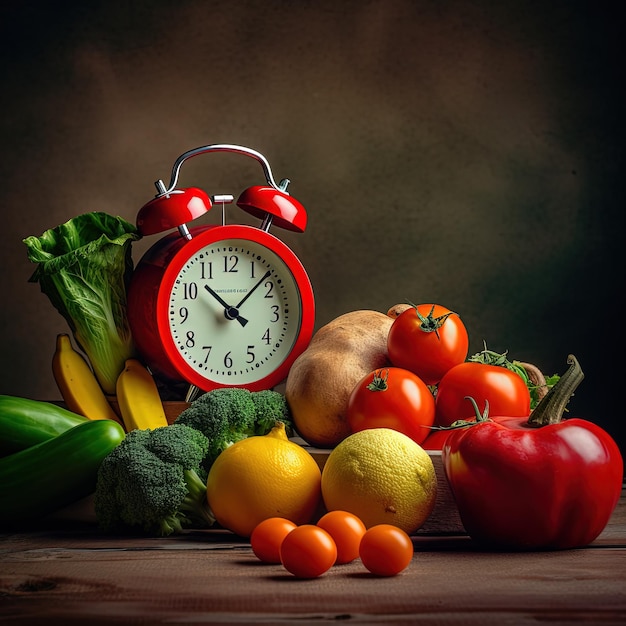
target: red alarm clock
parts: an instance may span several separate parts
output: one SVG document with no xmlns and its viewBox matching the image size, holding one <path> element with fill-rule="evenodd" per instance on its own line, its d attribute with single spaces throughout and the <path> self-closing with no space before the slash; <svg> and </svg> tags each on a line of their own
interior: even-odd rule
<svg viewBox="0 0 626 626">
<path fill-rule="evenodd" d="M 272 388 L 284 380 L 293 362 L 307 347 L 313 334 L 315 311 L 314 293 L 307 273 L 298 257 L 284 242 L 269 232 L 270 225 L 301 233 L 306 229 L 307 217 L 304 207 L 286 192 L 288 179 L 275 184 L 269 164 L 262 154 L 246 147 L 226 144 L 214 144 L 190 150 L 176 159 L 168 188 L 160 179 L 155 184 L 159 194 L 138 211 L 137 226 L 143 236 L 171 231 L 149 248 L 135 268 L 128 290 L 128 318 L 136 349 L 144 363 L 158 376 L 172 383 L 187 383 L 200 390 L 207 391 L 220 387 L 242 387 L 253 391 Z M 262 165 L 268 185 L 250 187 L 242 192 L 237 201 L 240 208 L 261 220 L 260 225 L 230 224 L 192 226 L 187 224 L 208 212 L 214 203 L 230 203 L 234 196 L 209 196 L 199 188 L 176 189 L 181 165 L 186 160 L 201 153 L 232 152 L 253 157 Z"/>
</svg>

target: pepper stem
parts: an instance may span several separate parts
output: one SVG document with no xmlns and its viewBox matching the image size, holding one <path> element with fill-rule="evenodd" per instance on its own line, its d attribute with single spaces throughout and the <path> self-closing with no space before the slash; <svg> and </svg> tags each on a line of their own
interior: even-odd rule
<svg viewBox="0 0 626 626">
<path fill-rule="evenodd" d="M 551 424 L 555 424 L 561 421 L 567 405 L 571 397 L 578 386 L 584 378 L 584 374 L 575 356 L 570 354 L 567 360 L 570 367 L 554 386 L 550 388 L 546 394 L 540 401 L 532 412 L 528 420 L 528 425 L 539 427 Z"/>
</svg>

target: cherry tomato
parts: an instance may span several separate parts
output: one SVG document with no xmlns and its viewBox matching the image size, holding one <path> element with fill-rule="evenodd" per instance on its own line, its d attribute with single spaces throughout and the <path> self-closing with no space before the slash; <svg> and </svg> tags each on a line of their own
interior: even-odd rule
<svg viewBox="0 0 626 626">
<path fill-rule="evenodd" d="M 323 529 L 313 524 L 305 524 L 299 526 L 288 533 L 282 542 L 280 548 L 281 563 L 288 571 L 298 578 L 314 578 L 320 576 L 333 566 L 337 558 L 337 547 L 331 535 Z"/>
<path fill-rule="evenodd" d="M 359 381 L 350 395 L 346 415 L 346 419 L 352 431 L 356 432 L 367 429 L 383 427 L 393 429 L 406 435 L 419 444 L 427 437 L 434 422 L 435 410 L 435 402 L 434 397 L 427 385 L 415 374 L 403 368 L 391 367 L 372 371 Z"/>
<path fill-rule="evenodd" d="M 373 574 L 380 576 L 393 576 L 398 574 L 406 568 L 412 560 L 414 551 L 412 542 L 408 534 L 400 528 L 390 524 L 379 524 L 368 528 L 361 541 L 359 551 L 362 564 Z"/>
<path fill-rule="evenodd" d="M 297 525 L 290 520 L 280 517 L 273 517 L 264 520 L 256 526 L 251 534 L 250 539 L 251 546 L 254 553 L 262 562 L 277 564 L 281 563 L 280 554 L 280 545 L 288 533 L 295 529 Z"/>
<path fill-rule="evenodd" d="M 443 377 L 439 384 L 436 399 L 436 413 L 435 424 L 442 426 L 447 426 L 458 420 L 474 418 L 476 414 L 472 402 L 465 397 L 472 397 L 476 402 L 480 412 L 484 412 L 486 400 L 488 403 L 488 413 L 492 416 L 527 417 L 530 413 L 530 393 L 526 384 L 520 375 L 504 367 L 474 362 L 465 362 L 454 367 Z"/>
<path fill-rule="evenodd" d="M 404 368 L 416 374 L 428 385 L 436 385 L 447 371 L 467 358 L 469 343 L 468 332 L 460 317 L 449 309 L 440 305 L 421 304 L 406 310 L 395 319 L 388 333 L 388 353 L 391 363 L 395 366 Z"/>
<path fill-rule="evenodd" d="M 335 542 L 337 549 L 337 558 L 336 563 L 341 564 L 348 563 L 358 558 L 360 541 L 366 530 L 364 523 L 356 516 L 348 512 L 339 510 L 333 510 L 325 514 L 318 520 L 317 525 L 327 531 L 331 536 Z"/>
</svg>

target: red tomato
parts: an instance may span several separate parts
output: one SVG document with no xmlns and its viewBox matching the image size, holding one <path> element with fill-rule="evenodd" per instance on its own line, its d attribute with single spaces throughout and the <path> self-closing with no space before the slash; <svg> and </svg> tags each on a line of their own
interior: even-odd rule
<svg viewBox="0 0 626 626">
<path fill-rule="evenodd" d="M 318 520 L 317 525 L 327 531 L 332 537 L 335 542 L 337 549 L 337 563 L 340 564 L 348 563 L 358 558 L 360 541 L 366 530 L 364 523 L 356 516 L 348 512 L 339 510 L 334 510 L 325 514 Z"/>
<path fill-rule="evenodd" d="M 422 304 L 417 306 L 412 306 L 397 317 L 390 328 L 388 336 L 388 353 L 391 363 L 395 366 L 407 369 L 415 373 L 428 385 L 436 385 L 447 371 L 467 358 L 469 343 L 467 329 L 457 314 L 442 306 L 430 304 Z"/>
<path fill-rule="evenodd" d="M 379 576 L 394 576 L 407 568 L 413 557 L 414 550 L 412 542 L 408 534 L 400 528 L 390 524 L 379 524 L 369 528 L 361 540 L 359 552 L 362 563 L 372 574 Z"/>
<path fill-rule="evenodd" d="M 280 545 L 289 532 L 296 528 L 296 524 L 290 520 L 280 517 L 273 517 L 264 520 L 257 525 L 252 532 L 250 538 L 251 547 L 255 555 L 263 562 L 276 564 L 281 563 L 280 554 Z"/>
<path fill-rule="evenodd" d="M 288 571 L 298 578 L 314 578 L 320 576 L 333 566 L 337 558 L 337 547 L 331 535 L 323 529 L 313 524 L 305 524 L 297 527 L 287 534 L 280 547 L 281 562 Z"/>
<path fill-rule="evenodd" d="M 393 429 L 406 435 L 419 444 L 427 437 L 434 422 L 435 410 L 435 402 L 434 397 L 427 385 L 416 375 L 408 370 L 396 367 L 391 367 L 372 371 L 359 381 L 349 397 L 346 418 L 352 432 L 381 427 Z"/>
<path fill-rule="evenodd" d="M 448 426 L 457 420 L 473 418 L 476 414 L 472 404 L 466 397 L 472 397 L 476 402 L 481 413 L 485 410 L 485 401 L 488 401 L 488 412 L 490 416 L 526 417 L 530 416 L 530 393 L 526 384 L 518 374 L 504 367 L 474 362 L 466 362 L 452 368 L 442 379 L 438 387 L 436 398 L 436 425 Z"/>
</svg>

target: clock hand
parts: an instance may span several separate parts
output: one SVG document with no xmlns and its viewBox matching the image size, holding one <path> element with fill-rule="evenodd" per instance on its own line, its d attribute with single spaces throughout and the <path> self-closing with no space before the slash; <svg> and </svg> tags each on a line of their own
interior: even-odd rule
<svg viewBox="0 0 626 626">
<path fill-rule="evenodd" d="M 232 320 L 236 320 L 240 323 L 243 328 L 248 322 L 248 320 L 239 315 L 238 307 L 234 307 L 225 302 L 212 288 L 205 284 L 204 287 L 224 308 L 224 314 L 227 319 Z"/>
<path fill-rule="evenodd" d="M 271 272 L 268 270 L 261 278 L 247 293 L 244 297 L 235 308 L 240 309 L 245 302 L 252 294 L 263 282 L 267 278 L 271 275 Z"/>
</svg>

